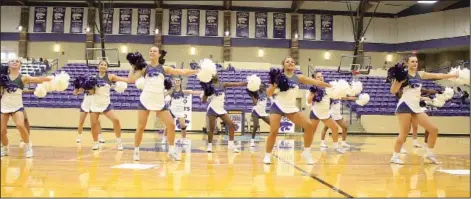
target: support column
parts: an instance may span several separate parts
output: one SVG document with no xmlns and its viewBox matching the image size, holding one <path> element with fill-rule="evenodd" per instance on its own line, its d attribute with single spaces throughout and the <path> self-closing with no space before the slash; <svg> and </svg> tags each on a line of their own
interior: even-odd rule
<svg viewBox="0 0 471 199">
<path fill-rule="evenodd" d="M 87 23 L 87 27 L 88 27 L 90 31 L 86 32 L 86 39 L 85 44 L 86 42 L 86 48 L 92 48 L 96 47 L 93 45 L 95 44 L 94 39 L 94 35 L 96 27 L 96 8 L 91 6 L 88 7 Z M 95 59 L 93 51 L 87 51 L 85 55 L 86 59 L 91 60 L 91 59 Z"/>
<path fill-rule="evenodd" d="M 298 23 L 299 15 L 296 13 L 291 13 L 291 38 L 290 57 L 292 57 L 298 64 L 299 62 L 299 48 L 298 39 L 299 35 L 298 30 Z"/>
<path fill-rule="evenodd" d="M 232 60 L 231 43 L 231 37 L 230 33 L 231 27 L 231 11 L 229 10 L 225 10 L 227 11 L 224 11 L 224 34 L 223 54 L 223 61 L 230 61 Z M 225 34 L 228 33 L 230 34 Z"/>
<path fill-rule="evenodd" d="M 20 25 L 22 26 L 22 30 L 19 33 L 18 52 L 18 57 L 22 57 L 24 58 L 28 57 L 28 38 L 29 20 L 30 8 L 26 6 L 25 6 L 21 8 L 20 21 Z"/>
<path fill-rule="evenodd" d="M 159 30 L 157 34 L 156 35 L 154 31 L 154 45 L 158 47 L 160 49 L 162 45 L 162 33 L 163 15 L 163 8 L 156 8 L 155 17 L 155 29 L 157 29 Z"/>
</svg>

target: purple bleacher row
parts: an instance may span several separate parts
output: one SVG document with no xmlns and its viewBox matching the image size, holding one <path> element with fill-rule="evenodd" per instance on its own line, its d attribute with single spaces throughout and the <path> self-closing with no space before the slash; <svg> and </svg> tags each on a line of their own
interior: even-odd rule
<svg viewBox="0 0 471 199">
<path fill-rule="evenodd" d="M 21 67 L 21 74 L 27 74 L 31 76 L 40 76 L 50 69 L 50 66 L 43 63 L 23 63 Z M 8 66 L 8 63 L 1 63 L 2 66 Z"/>
<path fill-rule="evenodd" d="M 367 105 L 360 107 L 353 101 L 346 103 L 350 108 L 359 115 L 393 115 L 397 103 L 397 99 L 389 93 L 389 84 L 385 82 L 385 77 L 368 77 L 360 77 L 359 80 L 363 82 L 363 93 L 368 93 L 372 99 Z M 71 85 L 65 92 L 52 92 L 42 99 L 38 99 L 30 93 L 24 93 L 24 103 L 26 107 L 74 108 L 78 108 L 84 96 L 72 96 L 73 87 Z M 111 91 L 111 101 L 114 109 L 122 110 L 137 109 L 140 91 L 134 84 L 129 84 L 128 89 L 122 94 Z M 226 89 L 226 104 L 225 108 L 228 110 L 241 110 L 250 111 L 252 107 L 252 101 L 246 93 L 244 86 L 240 88 L 230 88 Z M 246 77 L 253 74 L 259 75 L 264 83 L 269 83 L 268 70 L 248 70 L 226 71 L 223 70 L 218 73 L 221 81 L 226 82 L 231 82 L 246 81 Z M 428 111 L 428 115 L 443 116 L 469 116 L 469 104 L 460 104 L 458 100 L 454 99 L 446 103 L 444 107 L 437 110 Z M 96 74 L 98 69 L 89 68 L 82 64 L 68 64 L 58 71 L 66 71 L 71 77 L 71 82 L 76 77 L 84 73 Z M 325 81 L 328 82 L 337 79 L 344 79 L 351 82 L 352 75 L 330 70 L 323 70 L 319 70 L 324 73 Z M 192 101 L 192 107 L 193 111 L 205 111 L 208 104 L 202 104 L 200 96 L 193 96 Z M 201 86 L 195 76 L 189 76 L 186 88 L 190 90 L 200 90 Z M 426 81 L 423 86 L 428 89 L 443 89 L 438 85 L 431 81 Z M 127 76 L 129 71 L 125 70 L 111 70 L 108 72 L 121 76 Z M 303 85 L 301 89 L 306 89 L 310 86 Z M 296 71 L 297 74 L 302 74 L 302 71 Z M 34 87 L 29 88 L 34 90 Z"/>
</svg>

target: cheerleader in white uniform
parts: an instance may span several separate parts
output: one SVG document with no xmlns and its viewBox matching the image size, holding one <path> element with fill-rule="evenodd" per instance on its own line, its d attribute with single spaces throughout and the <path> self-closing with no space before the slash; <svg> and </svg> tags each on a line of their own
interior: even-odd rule
<svg viewBox="0 0 471 199">
<path fill-rule="evenodd" d="M 199 71 L 186 69 L 175 69 L 159 64 L 159 59 L 161 54 L 158 47 L 152 47 L 149 52 L 150 60 L 150 64 L 141 69 L 135 67 L 129 74 L 128 79 L 128 83 L 135 83 L 138 78 L 143 77 L 145 80 L 144 87 L 141 93 L 138 109 L 138 125 L 136 130 L 134 146 L 135 146 L 133 158 L 136 162 L 140 160 L 139 149 L 142 140 L 142 136 L 145 129 L 150 111 L 156 111 L 157 115 L 167 128 L 168 134 L 169 148 L 168 157 L 174 160 L 180 160 L 180 156 L 175 149 L 174 145 L 175 125 L 172 117 L 164 100 L 165 95 L 164 78 L 165 75 L 183 75 L 187 76 L 194 75 Z"/>
<path fill-rule="evenodd" d="M 338 128 L 331 116 L 330 109 L 330 97 L 326 93 L 324 88 L 315 87 L 317 91 L 314 93 L 310 92 L 308 98 L 307 103 L 312 105 L 312 109 L 310 113 L 310 118 L 312 123 L 314 127 L 314 132 L 318 127 L 320 120 L 332 131 L 332 135 L 334 150 L 338 153 L 343 154 L 345 151 L 339 146 L 338 141 Z M 323 76 L 321 72 L 317 72 L 315 75 L 315 79 L 324 82 Z"/>
<path fill-rule="evenodd" d="M 174 77 L 174 89 L 169 92 L 168 94 L 170 101 L 170 112 L 174 118 L 177 118 L 179 123 L 182 134 L 182 138 L 186 140 L 186 127 L 187 129 L 185 118 L 186 120 L 186 117 L 184 111 L 184 98 L 185 94 L 198 95 L 202 93 L 201 91 L 183 90 L 181 85 L 182 81 L 180 77 L 176 77 L 175 79 Z M 163 140 L 162 138 L 162 143 L 166 143 L 167 141 L 166 137 L 167 135 L 167 130 L 165 130 Z"/>
<path fill-rule="evenodd" d="M 337 125 L 341 127 L 342 131 L 342 140 L 340 146 L 347 149 L 351 147 L 350 145 L 346 143 L 346 139 L 348 130 L 348 125 L 344 119 L 343 118 L 341 111 L 342 104 L 342 100 L 357 100 L 357 97 L 344 97 L 340 100 L 341 99 L 331 99 L 330 102 L 330 113 L 332 117 L 332 118 L 337 124 Z M 325 142 L 325 137 L 328 130 L 328 126 L 325 125 L 322 132 L 321 137 L 321 142 L 320 147 L 323 148 L 327 148 L 327 146 Z"/>
<path fill-rule="evenodd" d="M 12 117 L 15 123 L 16 127 L 20 133 L 21 138 L 25 144 L 25 157 L 30 159 L 33 155 L 33 152 L 31 142 L 30 142 L 28 129 L 26 127 L 24 122 L 25 118 L 23 113 L 24 109 L 22 97 L 22 93 L 24 89 L 24 84 L 37 84 L 48 81 L 52 81 L 52 78 L 46 77 L 32 77 L 27 75 L 23 75 L 20 73 L 21 63 L 18 59 L 7 62 L 9 66 L 8 73 L 8 85 L 4 86 L 0 89 L 1 97 L 1 103 L 0 107 L 1 117 L 1 141 L 2 145 L 1 150 L 1 156 L 7 156 L 9 151 L 8 143 L 7 130 L 7 126 L 9 118 Z"/>
<path fill-rule="evenodd" d="M 426 151 L 424 158 L 431 162 L 433 164 L 439 164 L 433 152 L 433 149 L 435 145 L 438 133 L 438 129 L 435 124 L 432 123 L 420 105 L 422 82 L 423 79 L 432 79 L 436 80 L 454 78 L 458 78 L 458 74 L 453 74 L 429 73 L 421 71 L 417 71 L 418 65 L 418 58 L 415 55 L 409 56 L 405 59 L 408 74 L 408 78 L 402 81 L 393 80 L 390 91 L 394 95 L 402 89 L 402 95 L 397 105 L 396 111 L 396 115 L 398 118 L 400 126 L 399 127 L 400 131 L 395 143 L 394 152 L 390 162 L 396 164 L 404 164 L 399 155 L 402 146 L 410 130 L 412 121 L 414 118 L 419 125 L 425 128 L 425 130 L 429 132 L 428 141 Z"/>
<path fill-rule="evenodd" d="M 84 88 L 80 88 L 78 89 L 74 89 L 73 94 L 73 95 L 77 95 L 81 93 L 85 94 L 83 96 L 83 98 L 82 103 L 81 103 L 79 108 L 80 112 L 79 124 L 78 125 L 78 134 L 76 140 L 77 143 L 81 143 L 81 138 L 83 130 L 84 123 L 87 116 L 90 111 L 91 95 L 88 93 L 90 92 L 83 89 Z M 99 142 L 101 143 L 105 143 L 104 139 L 103 139 L 101 131 L 99 133 Z M 101 129 L 101 128 L 102 127 L 98 128 Z"/>
<path fill-rule="evenodd" d="M 99 120 L 100 113 L 104 115 L 113 123 L 113 127 L 116 138 L 117 148 L 119 150 L 123 150 L 123 147 L 121 137 L 121 129 L 120 122 L 112 110 L 111 102 L 110 97 L 110 92 L 111 86 L 113 82 L 122 81 L 127 81 L 127 78 L 123 78 L 112 74 L 108 74 L 107 70 L 109 65 L 107 61 L 103 60 L 98 63 L 98 69 L 99 73 L 96 77 L 97 81 L 97 84 L 94 89 L 90 90 L 90 95 L 87 100 L 89 100 L 90 121 L 92 134 L 94 142 L 92 150 L 98 150 L 100 146 L 99 144 L 98 135 L 101 130 L 101 126 Z"/>
<path fill-rule="evenodd" d="M 253 123 L 252 132 L 252 139 L 251 137 L 250 147 L 255 147 L 255 136 L 258 129 L 260 128 L 259 123 L 259 119 L 261 119 L 270 126 L 270 123 L 268 115 L 266 111 L 267 102 L 266 87 L 263 83 L 260 87 L 259 91 L 257 91 L 255 95 L 251 95 L 251 96 L 254 106 L 252 109 L 252 111 L 251 115 Z"/>
<path fill-rule="evenodd" d="M 216 124 L 216 119 L 219 118 L 222 120 L 224 124 L 228 126 L 229 130 L 229 138 L 228 145 L 229 149 L 232 149 L 234 153 L 240 152 L 236 145 L 234 143 L 234 139 L 235 125 L 233 121 L 232 121 L 224 108 L 225 96 L 225 88 L 232 87 L 239 87 L 246 86 L 248 82 L 220 82 L 218 76 L 216 75 L 211 79 L 211 84 L 215 91 L 208 96 L 206 95 L 208 94 L 205 90 L 202 102 L 205 103 L 209 100 L 210 102 L 207 108 L 207 114 L 209 122 L 208 142 L 207 147 L 207 152 L 212 152 L 212 139 L 213 141 L 214 128 Z"/>
<path fill-rule="evenodd" d="M 266 149 L 266 153 L 263 160 L 264 164 L 271 164 L 271 153 L 275 144 L 279 129 L 282 116 L 286 116 L 290 120 L 304 129 L 304 151 L 302 152 L 302 156 L 305 160 L 307 164 L 313 164 L 312 156 L 310 151 L 314 133 L 313 125 L 306 116 L 304 116 L 296 105 L 296 98 L 299 87 L 300 84 L 315 85 L 323 87 L 330 87 L 330 85 L 324 82 L 306 77 L 306 76 L 295 74 L 295 61 L 290 56 L 282 61 L 283 71 L 283 75 L 285 75 L 288 80 L 289 88 L 287 91 L 282 91 L 278 92 L 270 109 L 270 133 L 267 139 Z M 267 91 L 267 96 L 271 97 L 274 95 L 275 91 L 278 87 L 277 82 L 270 85 Z"/>
</svg>

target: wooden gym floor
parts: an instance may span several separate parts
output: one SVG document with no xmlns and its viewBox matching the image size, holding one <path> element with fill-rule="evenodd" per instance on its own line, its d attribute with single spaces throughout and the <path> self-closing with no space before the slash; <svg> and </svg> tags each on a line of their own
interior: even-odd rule
<svg viewBox="0 0 471 199">
<path fill-rule="evenodd" d="M 411 139 L 405 144 L 409 154 L 403 157 L 406 164 L 402 166 L 389 164 L 394 138 L 381 136 L 351 136 L 347 139 L 355 148 L 343 155 L 336 154 L 331 150 L 319 151 L 319 135 L 316 135 L 312 148 L 315 165 L 306 166 L 300 155 L 303 147 L 301 135 L 285 137 L 279 136 L 278 140 L 294 140 L 296 146 L 278 151 L 271 166 L 262 164 L 265 142 L 261 142 L 254 150 L 250 150 L 247 142 L 242 143 L 243 151 L 237 155 L 227 151 L 227 142 L 223 140 L 225 136 L 215 136 L 214 152 L 210 154 L 204 152 L 206 144 L 205 136 L 201 134 L 190 134 L 192 149 L 191 153 L 183 153 L 181 162 L 169 161 L 160 142 L 160 135 L 153 133 L 146 133 L 141 148 L 141 161 L 135 165 L 132 160 L 133 133 L 123 133 L 125 151 L 119 152 L 115 149 L 114 136 L 111 132 L 104 132 L 106 142 L 98 152 L 91 151 L 91 135 L 85 130 L 81 146 L 75 143 L 75 131 L 43 130 L 32 130 L 32 139 L 35 156 L 31 159 L 24 159 L 23 150 L 18 147 L 19 136 L 15 129 L 9 129 L 10 147 L 10 156 L 1 158 L 1 197 L 188 197 L 352 197 L 470 197 L 469 154 L 470 145 L 469 137 L 440 137 L 435 151 L 439 159 L 444 164 L 438 166 L 425 163 L 420 159 L 425 150 L 412 148 Z M 465 174 L 457 174 L 453 172 L 465 172 Z"/>
</svg>

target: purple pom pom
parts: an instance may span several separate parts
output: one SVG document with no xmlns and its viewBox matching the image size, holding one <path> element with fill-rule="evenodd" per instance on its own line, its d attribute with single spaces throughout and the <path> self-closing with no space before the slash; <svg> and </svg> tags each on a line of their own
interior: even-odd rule
<svg viewBox="0 0 471 199">
<path fill-rule="evenodd" d="M 283 92 L 289 90 L 290 86 L 289 85 L 289 81 L 287 77 L 283 74 L 281 74 L 276 77 L 276 83 L 281 92 Z"/>
<path fill-rule="evenodd" d="M 141 53 L 137 52 L 133 53 L 128 53 L 126 57 L 126 58 L 131 65 L 133 66 L 135 70 L 141 70 L 146 67 L 147 64 L 144 59 Z"/>
<path fill-rule="evenodd" d="M 170 78 L 165 78 L 164 82 L 164 86 L 166 90 L 170 90 L 172 87 L 172 82 Z"/>
<path fill-rule="evenodd" d="M 313 92 L 311 93 L 315 94 L 313 101 L 318 102 L 322 101 L 322 100 L 325 95 L 326 94 L 325 89 L 319 87 L 313 86 L 309 88 L 310 92 Z"/>
<path fill-rule="evenodd" d="M 9 81 L 8 75 L 2 74 L 0 74 L 0 87 L 4 87 L 8 85 Z"/>
<path fill-rule="evenodd" d="M 83 88 L 86 90 L 90 90 L 94 88 L 95 88 L 95 85 L 96 87 L 98 82 L 95 76 L 87 76 L 82 85 L 82 89 Z"/>
<path fill-rule="evenodd" d="M 76 77 L 73 82 L 73 85 L 75 89 L 83 88 L 82 87 L 82 86 L 85 80 L 85 76 L 83 75 Z"/>
<path fill-rule="evenodd" d="M 394 78 L 397 81 L 402 81 L 406 79 L 407 79 L 408 72 L 406 66 L 405 68 L 404 64 L 399 64 L 399 63 L 392 67 L 388 70 L 387 81 L 387 82 L 391 83 Z"/>
<path fill-rule="evenodd" d="M 317 92 L 318 88 L 319 87 L 312 86 L 309 88 L 310 92 L 315 94 Z"/>
<path fill-rule="evenodd" d="M 277 82 L 276 79 L 278 75 L 282 74 L 281 70 L 276 68 L 271 68 L 269 72 L 270 80 L 270 84 L 273 84 Z"/>
</svg>

